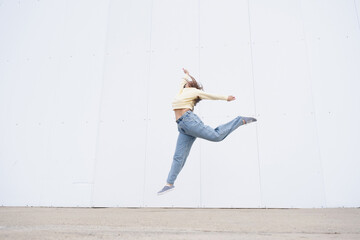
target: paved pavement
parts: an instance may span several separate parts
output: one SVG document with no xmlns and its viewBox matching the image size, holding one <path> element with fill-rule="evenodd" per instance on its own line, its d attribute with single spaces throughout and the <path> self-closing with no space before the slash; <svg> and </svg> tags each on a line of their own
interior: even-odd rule
<svg viewBox="0 0 360 240">
<path fill-rule="evenodd" d="M 130 239 L 148 240 L 152 239 L 161 240 L 165 239 L 178 240 L 182 239 L 190 240 L 194 239 L 201 240 L 239 240 L 243 239 L 250 240 L 314 239 L 318 240 L 339 239 L 343 240 L 352 239 L 360 240 L 360 208 L 314 209 L 174 209 L 152 208 L 48 208 L 26 207 L 0 207 L 0 240 L 6 240 L 69 239 L 90 239 L 119 239 L 123 240 Z"/>
</svg>

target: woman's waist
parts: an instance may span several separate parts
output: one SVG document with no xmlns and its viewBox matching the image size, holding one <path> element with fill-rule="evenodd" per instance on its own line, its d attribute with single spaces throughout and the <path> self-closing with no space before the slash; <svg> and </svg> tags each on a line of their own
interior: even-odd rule
<svg viewBox="0 0 360 240">
<path fill-rule="evenodd" d="M 193 111 L 189 108 L 183 108 L 181 109 L 174 109 L 176 121 L 177 123 L 181 121 L 182 119 L 183 117 L 184 119 L 185 114 L 189 112 L 190 113 Z"/>
</svg>

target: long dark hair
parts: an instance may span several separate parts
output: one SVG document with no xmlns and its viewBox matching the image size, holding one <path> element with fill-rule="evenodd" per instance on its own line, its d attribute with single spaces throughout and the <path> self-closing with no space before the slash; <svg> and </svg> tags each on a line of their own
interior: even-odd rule
<svg viewBox="0 0 360 240">
<path fill-rule="evenodd" d="M 203 91 L 203 87 L 202 84 L 198 83 L 192 76 L 190 76 L 192 80 L 191 82 L 188 82 L 190 87 L 192 87 Z M 200 97 L 197 97 L 194 101 L 194 105 L 195 107 L 197 103 L 201 101 Z"/>
</svg>

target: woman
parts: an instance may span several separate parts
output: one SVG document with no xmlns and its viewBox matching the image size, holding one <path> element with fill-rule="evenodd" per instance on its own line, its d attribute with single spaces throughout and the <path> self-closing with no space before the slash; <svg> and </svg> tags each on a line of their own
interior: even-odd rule
<svg viewBox="0 0 360 240">
<path fill-rule="evenodd" d="M 189 154 L 192 145 L 197 137 L 202 138 L 207 140 L 216 142 L 221 141 L 226 138 L 229 134 L 240 126 L 248 123 L 255 122 L 256 118 L 238 116 L 233 120 L 214 129 L 204 124 L 197 115 L 193 113 L 194 106 L 202 99 L 223 100 L 231 101 L 235 100 L 235 96 L 227 96 L 210 94 L 203 91 L 203 87 L 192 77 L 186 69 L 183 69 L 185 76 L 181 84 L 180 91 L 177 95 L 172 103 L 173 109 L 175 113 L 176 120 L 178 127 L 179 134 L 171 168 L 167 180 L 167 184 L 157 193 L 160 195 L 174 189 L 174 183 L 179 173 L 183 167 Z"/>
</svg>

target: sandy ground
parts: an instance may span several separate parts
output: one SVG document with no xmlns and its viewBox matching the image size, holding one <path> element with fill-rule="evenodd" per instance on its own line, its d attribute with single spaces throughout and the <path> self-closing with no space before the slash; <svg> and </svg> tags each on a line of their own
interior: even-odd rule
<svg viewBox="0 0 360 240">
<path fill-rule="evenodd" d="M 47 208 L 22 207 L 0 207 L 0 240 L 25 239 L 114 239 L 154 239 L 158 240 L 169 239 L 177 240 L 182 239 L 216 240 L 241 239 L 251 240 L 256 239 L 268 240 L 295 239 L 314 239 L 318 240 L 327 239 L 360 239 L 360 208 L 322 209 L 174 209 L 152 208 Z"/>
</svg>

